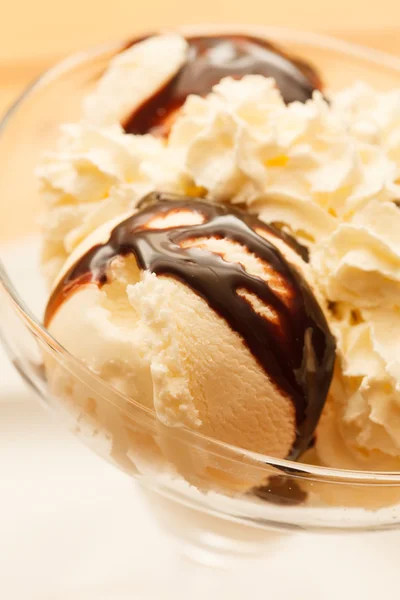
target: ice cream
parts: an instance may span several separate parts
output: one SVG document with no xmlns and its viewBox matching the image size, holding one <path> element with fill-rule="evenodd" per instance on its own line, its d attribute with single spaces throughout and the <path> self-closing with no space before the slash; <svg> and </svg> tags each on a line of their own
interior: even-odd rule
<svg viewBox="0 0 400 600">
<path fill-rule="evenodd" d="M 347 468 L 400 469 L 400 369 L 398 365 L 400 254 L 398 235 L 400 228 L 400 91 L 378 92 L 361 83 L 335 94 L 323 92 L 320 79 L 311 67 L 260 39 L 241 35 L 184 37 L 177 34 L 161 34 L 133 43 L 114 59 L 85 102 L 79 123 L 64 126 L 58 149 L 49 153 L 37 171 L 48 206 L 44 229 L 43 269 L 54 287 L 47 318 L 50 331 L 76 356 L 127 396 L 155 411 L 165 426 L 186 426 L 240 447 L 280 457 L 299 457 L 316 432 L 316 461 L 329 466 Z M 307 297 L 319 315 L 310 332 L 323 330 L 330 358 L 319 355 L 317 373 L 330 372 L 322 364 L 333 364 L 333 334 L 337 348 L 336 368 L 328 400 L 328 377 L 315 387 L 306 377 L 301 384 L 302 393 L 317 410 L 302 432 L 294 398 L 301 377 L 292 375 L 290 389 L 270 371 L 273 362 L 301 365 L 307 328 L 301 329 L 298 348 L 294 341 L 299 323 L 292 314 L 282 335 L 282 317 L 260 293 L 224 294 L 231 272 L 241 266 L 241 276 L 261 278 L 263 290 L 270 288 L 284 305 L 290 296 L 306 309 L 301 291 L 287 295 L 287 272 L 264 267 L 273 263 L 245 250 L 250 240 L 208 235 L 200 238 L 192 233 L 225 215 L 229 213 L 236 224 L 244 222 L 274 248 L 288 271 L 306 283 Z M 109 243 L 111 230 L 141 217 L 135 216 L 143 196 L 156 190 L 173 207 L 172 193 L 186 198 L 184 205 L 166 219 L 153 215 L 158 235 L 169 238 L 182 229 L 188 237 L 179 252 L 194 254 L 196 270 L 201 268 L 203 254 L 223 267 L 213 289 L 200 289 L 171 263 L 164 274 L 136 248 L 107 255 L 107 267 L 101 262 L 102 278 L 88 267 L 86 253 L 93 247 L 96 266 L 99 248 Z M 268 324 L 261 339 L 274 341 L 277 356 L 267 364 L 247 338 L 244 306 L 259 323 Z M 296 252 L 295 242 L 308 251 L 309 263 Z M 234 321 L 226 307 L 241 302 Z M 312 389 L 320 392 L 318 401 L 307 396 Z M 85 331 L 85 344 L 77 338 L 76 330 Z M 236 213 L 233 206 L 238 205 L 248 214 Z M 293 363 L 289 348 L 297 347 Z"/>
<path fill-rule="evenodd" d="M 288 236 L 241 211 L 197 199 L 171 197 L 154 193 L 146 199 L 148 206 L 131 216 L 106 224 L 85 241 L 70 257 L 52 293 L 47 309 L 46 324 L 50 331 L 65 347 L 132 400 L 155 410 L 159 421 L 170 427 L 189 427 L 215 439 L 250 450 L 279 457 L 298 457 L 310 444 L 330 385 L 334 361 L 334 342 L 322 310 L 312 291 L 313 280 L 303 250 Z"/>
<path fill-rule="evenodd" d="M 95 124 L 108 125 L 120 123 L 127 133 L 167 135 L 178 110 L 190 95 L 203 96 L 225 77 L 240 79 L 245 75 L 256 74 L 273 78 L 286 103 L 309 100 L 314 90 L 321 87 L 319 76 L 309 65 L 285 53 L 265 39 L 246 35 L 192 36 L 185 38 L 177 34 L 164 34 L 133 42 L 130 48 L 116 57 L 92 94 L 86 99 L 83 118 Z"/>
</svg>

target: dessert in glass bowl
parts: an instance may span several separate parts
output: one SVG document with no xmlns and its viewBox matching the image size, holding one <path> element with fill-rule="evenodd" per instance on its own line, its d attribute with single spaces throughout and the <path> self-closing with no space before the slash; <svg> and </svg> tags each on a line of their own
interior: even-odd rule
<svg viewBox="0 0 400 600">
<path fill-rule="evenodd" d="M 42 206 L 41 272 L 48 283 L 40 306 L 32 308 L 20 274 L 4 274 L 2 335 L 16 366 L 84 441 L 139 481 L 160 520 L 182 542 L 184 551 L 195 557 L 257 554 L 271 542 L 271 530 L 364 530 L 398 525 L 400 518 L 400 431 L 396 431 L 400 372 L 397 364 L 399 260 L 400 91 L 393 90 L 400 67 L 396 61 L 327 39 L 271 29 L 199 29 L 155 34 L 81 56 L 58 67 L 28 92 L 3 125 L 2 151 L 13 161 L 7 144 L 25 126 L 25 138 L 39 146 L 24 168 L 11 166 L 3 184 L 18 197 L 27 183 L 33 188 L 33 164 Z M 40 135 L 37 116 L 42 115 Z"/>
</svg>

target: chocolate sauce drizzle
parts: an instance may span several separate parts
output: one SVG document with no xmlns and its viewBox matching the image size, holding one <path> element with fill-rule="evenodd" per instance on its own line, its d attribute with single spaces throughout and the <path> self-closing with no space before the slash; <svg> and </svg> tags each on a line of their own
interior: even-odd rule
<svg viewBox="0 0 400 600">
<path fill-rule="evenodd" d="M 188 96 L 192 93 L 203 97 L 211 91 L 213 86 L 227 76 L 239 79 L 248 74 L 256 74 L 274 78 L 285 102 L 289 103 L 296 100 L 302 102 L 311 98 L 315 89 L 323 89 L 319 75 L 311 65 L 291 56 L 264 39 L 245 35 L 220 35 L 218 36 L 200 36 L 187 38 L 189 48 L 187 61 L 175 76 L 133 112 L 122 125 L 127 133 L 165 135 L 169 132 L 168 117 L 182 106 Z"/>
<path fill-rule="evenodd" d="M 307 492 L 300 487 L 300 482 L 293 478 L 283 475 L 276 475 L 269 477 L 265 484 L 252 489 L 250 493 L 263 500 L 274 504 L 292 506 L 301 504 L 305 502 L 307 498 Z"/>
<path fill-rule="evenodd" d="M 258 233 L 264 231 L 270 237 L 283 239 L 287 244 L 291 239 L 278 230 L 259 221 L 256 217 L 231 207 L 198 199 L 154 193 L 146 198 L 145 207 L 115 227 L 106 243 L 94 246 L 69 270 L 51 295 L 45 314 L 45 324 L 48 326 L 57 309 L 68 296 L 85 283 L 95 282 L 100 286 L 108 282 L 108 268 L 112 260 L 119 256 L 134 255 L 141 269 L 150 271 L 158 275 L 176 278 L 200 296 L 239 334 L 262 368 L 279 389 L 293 401 L 296 417 L 296 429 L 295 442 L 287 457 L 296 458 L 310 443 L 327 395 L 333 373 L 335 342 L 322 311 L 312 291 L 299 271 L 287 261 L 277 248 Z M 184 243 L 198 238 L 217 238 L 236 242 L 273 269 L 285 283 L 290 294 L 290 301 L 284 299 L 274 292 L 266 281 L 245 271 L 241 264 L 229 262 L 219 255 L 198 247 L 184 247 Z M 204 221 L 200 224 L 158 229 L 151 225 L 152 219 L 181 210 L 198 212 Z M 257 313 L 246 299 L 236 292 L 243 289 L 256 296 L 279 316 L 278 324 Z M 298 244 L 291 245 L 298 252 Z"/>
</svg>

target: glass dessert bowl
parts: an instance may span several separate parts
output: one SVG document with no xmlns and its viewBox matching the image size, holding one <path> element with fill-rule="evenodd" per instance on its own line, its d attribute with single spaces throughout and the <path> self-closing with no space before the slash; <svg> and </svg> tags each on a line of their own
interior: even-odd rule
<svg viewBox="0 0 400 600">
<path fill-rule="evenodd" d="M 339 470 L 265 456 L 211 439 L 193 430 L 170 428 L 160 422 L 153 411 L 125 397 L 65 350 L 41 324 L 46 298 L 37 262 L 39 242 L 34 236 L 29 238 L 23 270 L 17 272 L 7 263 L 1 266 L 1 337 L 12 361 L 23 377 L 39 395 L 82 440 L 99 454 L 136 479 L 160 523 L 178 541 L 183 552 L 194 559 L 211 564 L 223 564 L 236 557 L 257 556 L 279 540 L 279 534 L 304 530 L 319 532 L 330 531 L 366 531 L 399 527 L 400 521 L 400 473 Z M 24 93 L 2 122 L 0 145 L 3 214 L 7 215 L 7 203 L 14 203 L 12 230 L 25 234 L 26 224 L 35 221 L 39 205 L 32 192 L 36 187 L 33 174 L 39 155 L 54 143 L 59 125 L 74 120 L 84 97 L 110 60 L 125 45 L 119 43 L 72 57 L 50 71 Z M 328 91 L 341 88 L 357 79 L 366 80 L 381 90 L 394 88 L 400 72 L 400 61 L 389 56 L 324 37 L 265 28 L 246 28 L 246 32 L 266 38 L 315 65 L 322 74 Z M 197 26 L 194 33 L 202 33 Z"/>
</svg>

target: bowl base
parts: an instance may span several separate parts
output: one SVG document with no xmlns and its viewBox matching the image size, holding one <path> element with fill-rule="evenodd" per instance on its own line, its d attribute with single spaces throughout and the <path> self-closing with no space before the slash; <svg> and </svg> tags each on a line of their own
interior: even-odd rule
<svg viewBox="0 0 400 600">
<path fill-rule="evenodd" d="M 266 530 L 231 521 L 177 502 L 151 489 L 142 483 L 139 487 L 161 528 L 167 535 L 177 549 L 178 554 L 193 563 L 207 567 L 223 569 L 232 569 L 244 563 L 252 563 L 266 559 L 271 552 L 276 553 L 291 538 L 290 534 Z"/>
</svg>

